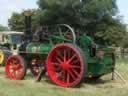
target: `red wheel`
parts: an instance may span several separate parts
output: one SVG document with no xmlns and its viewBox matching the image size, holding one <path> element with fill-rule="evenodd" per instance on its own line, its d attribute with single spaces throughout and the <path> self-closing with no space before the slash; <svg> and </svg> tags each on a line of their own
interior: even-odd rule
<svg viewBox="0 0 128 96">
<path fill-rule="evenodd" d="M 7 76 L 11 79 L 14 80 L 19 80 L 23 79 L 26 73 L 26 69 L 24 59 L 22 57 L 18 56 L 10 56 L 7 60 L 5 68 Z"/>
<path fill-rule="evenodd" d="M 57 45 L 52 49 L 47 58 L 47 69 L 49 76 L 53 82 L 60 86 L 67 87 L 73 87 L 79 84 L 83 78 L 84 78 L 87 67 L 85 62 L 84 57 L 81 50 L 77 47 L 73 46 L 75 45 L 69 44 L 59 44 Z"/>
<path fill-rule="evenodd" d="M 33 76 L 37 77 L 38 75 L 41 71 L 42 67 L 44 67 L 43 70 L 44 68 L 43 73 L 44 75 L 45 73 L 45 66 L 43 66 L 43 64 L 42 60 L 38 57 L 36 58 L 34 58 L 30 60 L 30 70 L 33 75 Z"/>
</svg>

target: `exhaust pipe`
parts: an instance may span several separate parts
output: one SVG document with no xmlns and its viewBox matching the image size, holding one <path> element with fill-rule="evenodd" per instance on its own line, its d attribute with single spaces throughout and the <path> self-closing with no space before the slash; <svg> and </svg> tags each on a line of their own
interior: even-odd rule
<svg viewBox="0 0 128 96">
<path fill-rule="evenodd" d="M 25 20 L 25 33 L 24 31 L 25 35 L 25 39 L 30 42 L 32 39 L 31 25 L 31 20 L 32 12 L 30 11 L 26 11 L 24 12 Z"/>
</svg>

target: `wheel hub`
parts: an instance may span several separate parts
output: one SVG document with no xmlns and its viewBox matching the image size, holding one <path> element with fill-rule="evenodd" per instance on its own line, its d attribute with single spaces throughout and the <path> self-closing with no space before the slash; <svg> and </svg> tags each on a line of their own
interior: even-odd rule
<svg viewBox="0 0 128 96">
<path fill-rule="evenodd" d="M 65 62 L 61 63 L 61 66 L 63 70 L 67 70 L 69 67 L 69 66 L 68 62 Z"/>
<path fill-rule="evenodd" d="M 16 71 L 17 70 L 19 69 L 19 63 L 18 65 L 14 65 L 13 64 L 12 69 Z"/>
</svg>

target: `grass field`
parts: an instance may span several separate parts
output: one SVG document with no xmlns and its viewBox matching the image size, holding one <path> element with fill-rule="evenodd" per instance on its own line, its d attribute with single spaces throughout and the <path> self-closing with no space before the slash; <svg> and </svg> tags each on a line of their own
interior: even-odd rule
<svg viewBox="0 0 128 96">
<path fill-rule="evenodd" d="M 8 79 L 5 74 L 4 68 L 0 68 L 0 96 L 127 96 L 128 94 L 128 64 L 125 63 L 128 63 L 128 60 L 118 60 L 117 63 L 116 69 L 122 76 L 126 81 L 126 83 L 124 83 L 117 75 L 116 78 L 113 82 L 111 79 L 111 74 L 104 76 L 99 80 L 94 82 L 90 81 L 87 82 L 87 81 L 83 83 L 80 87 L 81 88 L 65 88 L 57 86 L 51 83 L 48 79 L 49 78 L 42 78 L 41 82 L 37 83 L 36 83 L 34 78 L 29 74 L 25 77 L 25 80 L 19 81 L 13 81 Z"/>
</svg>

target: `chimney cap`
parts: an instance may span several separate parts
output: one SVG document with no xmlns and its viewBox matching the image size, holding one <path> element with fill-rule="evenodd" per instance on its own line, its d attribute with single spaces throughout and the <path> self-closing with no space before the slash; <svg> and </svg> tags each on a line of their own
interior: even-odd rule
<svg viewBox="0 0 128 96">
<path fill-rule="evenodd" d="M 32 16 L 33 14 L 33 12 L 29 10 L 25 11 L 23 13 L 24 16 Z"/>
</svg>

